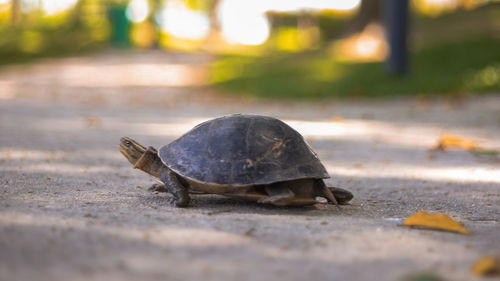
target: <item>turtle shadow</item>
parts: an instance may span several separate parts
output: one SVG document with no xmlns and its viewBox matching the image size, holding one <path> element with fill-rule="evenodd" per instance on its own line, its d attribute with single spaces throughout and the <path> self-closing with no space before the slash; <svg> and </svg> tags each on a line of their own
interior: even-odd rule
<svg viewBox="0 0 500 281">
<path fill-rule="evenodd" d="M 272 215 L 280 214 L 295 215 L 301 215 L 308 216 L 316 214 L 322 214 L 329 213 L 333 211 L 339 213 L 334 205 L 320 203 L 309 206 L 276 206 L 268 204 L 263 204 L 252 201 L 212 194 L 196 195 L 191 196 L 192 201 L 188 207 L 182 208 L 174 207 L 172 194 L 167 193 L 149 192 L 140 195 L 138 199 L 141 204 L 149 206 L 156 209 L 163 208 L 182 210 L 186 212 L 196 211 L 209 215 L 214 215 L 226 213 L 245 214 Z"/>
</svg>

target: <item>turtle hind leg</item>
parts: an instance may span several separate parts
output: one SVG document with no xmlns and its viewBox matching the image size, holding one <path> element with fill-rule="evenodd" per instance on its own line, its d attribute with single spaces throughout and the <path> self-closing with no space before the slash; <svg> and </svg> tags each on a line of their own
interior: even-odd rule
<svg viewBox="0 0 500 281">
<path fill-rule="evenodd" d="M 323 180 L 316 180 L 315 184 L 316 192 L 317 196 L 323 197 L 327 199 L 329 203 L 332 203 L 339 207 L 339 203 L 341 205 L 349 204 L 347 203 L 353 198 L 353 194 L 347 190 L 341 188 L 335 187 L 327 187 L 324 182 Z"/>
<path fill-rule="evenodd" d="M 338 209 L 339 208 L 340 208 L 339 204 L 337 200 L 332 192 L 325 184 L 323 180 L 318 180 L 315 182 L 316 194 L 318 196 L 323 197 L 327 199 L 329 203 L 332 203 L 336 205 Z"/>
<path fill-rule="evenodd" d="M 174 196 L 174 202 L 176 207 L 187 207 L 191 199 L 190 198 L 188 188 L 182 185 L 180 181 L 176 175 L 169 169 L 165 169 L 161 175 L 161 179 L 164 183 L 169 192 Z"/>
<path fill-rule="evenodd" d="M 278 206 L 282 206 L 289 205 L 289 203 L 296 195 L 287 187 L 281 183 L 275 183 L 277 184 L 265 185 L 264 189 L 268 196 L 258 200 L 258 203 L 271 204 Z"/>
</svg>

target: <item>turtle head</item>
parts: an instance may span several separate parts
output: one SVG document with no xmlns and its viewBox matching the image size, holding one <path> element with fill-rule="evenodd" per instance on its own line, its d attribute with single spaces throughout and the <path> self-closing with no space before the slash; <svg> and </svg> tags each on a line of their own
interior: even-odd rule
<svg viewBox="0 0 500 281">
<path fill-rule="evenodd" d="M 147 148 L 139 144 L 135 141 L 127 137 L 122 137 L 121 139 L 120 137 L 119 149 L 122 154 L 129 160 L 129 162 L 135 166 L 139 159 L 146 153 L 147 149 Z"/>
<path fill-rule="evenodd" d="M 135 141 L 127 137 L 123 137 L 120 139 L 119 148 L 120 152 L 125 156 L 134 167 L 143 171 L 157 178 L 159 178 L 166 167 L 164 165 L 159 157 L 156 149 L 151 146 L 147 148 L 139 144 Z"/>
</svg>

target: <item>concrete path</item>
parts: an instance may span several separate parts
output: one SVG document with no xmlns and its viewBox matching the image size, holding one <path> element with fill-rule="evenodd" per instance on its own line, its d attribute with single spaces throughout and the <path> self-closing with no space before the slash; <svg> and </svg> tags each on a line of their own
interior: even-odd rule
<svg viewBox="0 0 500 281">
<path fill-rule="evenodd" d="M 500 254 L 500 159 L 494 155 L 477 156 L 461 149 L 430 153 L 441 133 L 450 133 L 478 140 L 481 147 L 500 150 L 500 95 L 489 95 L 457 103 L 438 100 L 354 101 L 312 103 L 245 100 L 217 95 L 204 86 L 208 78 L 205 66 L 210 57 L 150 52 L 146 53 L 108 53 L 91 57 L 41 61 L 31 65 L 4 68 L 0 70 L 0 280 L 107 280 L 402 280 L 414 273 L 431 272 L 446 280 L 482 280 L 471 275 L 469 269 L 476 259 L 487 254 Z M 249 113 L 269 115 L 281 118 L 304 135 L 326 166 L 331 176 L 327 183 L 351 190 L 356 195 L 352 203 L 338 211 L 334 206 L 322 204 L 306 208 L 282 208 L 261 205 L 213 195 L 195 197 L 190 208 L 178 209 L 167 204 L 169 195 L 149 192 L 146 188 L 155 181 L 149 176 L 134 169 L 116 149 L 120 136 L 130 136 L 143 144 L 158 147 L 175 139 L 201 121 L 232 113 Z M 446 213 L 467 226 L 470 235 L 398 227 L 402 219 L 419 210 Z"/>
</svg>

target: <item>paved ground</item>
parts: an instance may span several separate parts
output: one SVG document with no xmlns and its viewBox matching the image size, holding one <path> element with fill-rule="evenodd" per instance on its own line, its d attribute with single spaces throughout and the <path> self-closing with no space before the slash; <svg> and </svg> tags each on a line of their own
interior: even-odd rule
<svg viewBox="0 0 500 281">
<path fill-rule="evenodd" d="M 0 280 L 383 280 L 403 280 L 409 273 L 432 272 L 447 280 L 477 280 L 468 271 L 475 258 L 488 254 L 500 254 L 500 162 L 496 156 L 478 157 L 460 149 L 430 154 L 429 150 L 443 132 L 466 136 L 480 141 L 482 147 L 500 150 L 500 95 L 491 95 L 462 102 L 400 100 L 388 102 L 359 101 L 315 103 L 265 102 L 217 96 L 203 87 L 207 77 L 202 65 L 208 57 L 157 53 L 119 53 L 99 55 L 94 57 L 43 61 L 33 65 L 4 68 L 0 73 Z M 265 206 L 217 196 L 201 196 L 194 198 L 191 208 L 177 209 L 166 203 L 169 195 L 151 193 L 145 189 L 154 182 L 151 177 L 133 169 L 117 150 L 118 138 L 127 135 L 146 145 L 160 146 L 174 139 L 202 120 L 236 112 L 272 115 L 283 119 L 302 133 L 316 150 L 332 177 L 327 183 L 351 190 L 355 195 L 352 204 L 339 210 L 330 205 L 321 204 L 307 208 L 282 208 Z M 421 209 L 433 212 L 444 212 L 465 224 L 472 235 L 403 228 L 398 225 L 402 219 Z"/>
</svg>

